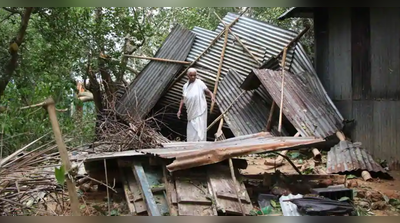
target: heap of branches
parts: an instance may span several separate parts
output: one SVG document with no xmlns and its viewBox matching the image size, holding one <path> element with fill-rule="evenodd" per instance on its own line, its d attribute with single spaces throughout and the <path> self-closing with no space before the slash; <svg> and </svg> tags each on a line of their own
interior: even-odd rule
<svg viewBox="0 0 400 223">
<path fill-rule="evenodd" d="M 107 108 L 100 112 L 97 119 L 96 128 L 97 141 L 94 144 L 96 151 L 101 152 L 136 150 L 160 147 L 164 143 L 170 142 L 169 140 L 158 132 L 158 128 L 157 121 L 153 116 L 145 119 L 139 118 L 129 114 L 118 114 L 115 107 L 115 102 L 119 100 L 119 97 L 110 101 L 112 102 L 107 102 Z"/>
<path fill-rule="evenodd" d="M 30 151 L 18 151 L 6 158 L 1 162 L 0 173 L 0 216 L 21 215 L 53 215 L 55 216 L 64 214 L 69 209 L 68 195 L 62 186 L 57 183 L 54 173 L 54 168 L 59 166 L 60 158 L 56 143 L 53 139 L 52 141 L 44 144 Z M 56 209 L 52 209 L 47 207 L 51 202 Z"/>
</svg>

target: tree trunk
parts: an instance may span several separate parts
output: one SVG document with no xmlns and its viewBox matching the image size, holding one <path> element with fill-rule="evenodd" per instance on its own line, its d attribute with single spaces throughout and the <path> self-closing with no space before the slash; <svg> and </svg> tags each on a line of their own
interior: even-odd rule
<svg viewBox="0 0 400 223">
<path fill-rule="evenodd" d="M 20 28 L 17 35 L 10 44 L 9 52 L 11 56 L 11 57 L 8 63 L 6 64 L 4 72 L 1 76 L 0 81 L 0 99 L 3 94 L 12 76 L 18 65 L 18 50 L 22 43 L 26 32 L 33 8 L 34 7 L 27 7 L 24 13 L 21 18 L 21 23 Z"/>
</svg>

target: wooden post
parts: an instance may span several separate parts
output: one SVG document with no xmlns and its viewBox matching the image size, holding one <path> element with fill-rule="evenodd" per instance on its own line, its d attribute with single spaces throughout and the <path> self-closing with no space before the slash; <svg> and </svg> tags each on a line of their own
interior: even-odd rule
<svg viewBox="0 0 400 223">
<path fill-rule="evenodd" d="M 225 27 L 225 35 L 224 44 L 221 53 L 219 66 L 215 82 L 213 94 L 216 96 L 217 92 L 218 85 L 220 76 L 223 63 L 225 52 L 226 47 L 228 38 L 228 27 Z M 210 109 L 210 113 L 212 113 L 214 106 L 215 101 L 212 101 L 211 104 Z"/>
<path fill-rule="evenodd" d="M 59 126 L 58 120 L 57 120 L 55 104 L 54 100 L 50 97 L 44 102 L 43 106 L 47 109 L 54 134 L 55 138 L 59 151 L 61 159 L 62 164 L 67 172 L 71 170 L 71 164 L 68 155 L 66 147 L 62 138 L 62 135 Z M 71 204 L 71 210 L 73 216 L 79 216 L 81 215 L 79 207 L 79 203 L 77 194 L 75 184 L 72 180 L 68 174 L 66 180 L 67 187 Z"/>
<path fill-rule="evenodd" d="M 279 120 L 278 131 L 281 136 L 282 121 L 283 111 L 283 107 L 284 89 L 284 84 L 285 78 L 284 80 L 285 74 L 285 64 L 287 51 L 287 47 L 285 47 L 282 59 L 282 77 L 281 90 L 281 94 L 280 111 Z"/>
</svg>

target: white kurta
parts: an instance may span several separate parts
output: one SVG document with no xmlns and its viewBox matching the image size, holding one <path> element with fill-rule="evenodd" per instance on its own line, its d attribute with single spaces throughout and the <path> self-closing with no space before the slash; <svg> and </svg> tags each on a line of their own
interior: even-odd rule
<svg viewBox="0 0 400 223">
<path fill-rule="evenodd" d="M 187 142 L 200 141 L 206 141 L 207 129 L 207 103 L 205 95 L 205 91 L 207 87 L 203 81 L 197 79 L 192 83 L 187 82 L 183 87 L 183 95 L 185 106 L 186 104 L 188 122 L 187 127 Z"/>
</svg>

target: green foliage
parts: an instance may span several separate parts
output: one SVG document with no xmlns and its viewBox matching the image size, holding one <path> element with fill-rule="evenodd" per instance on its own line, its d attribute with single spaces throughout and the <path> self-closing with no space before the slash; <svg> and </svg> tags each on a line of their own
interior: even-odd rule
<svg viewBox="0 0 400 223">
<path fill-rule="evenodd" d="M 58 184 L 63 185 L 64 185 L 65 181 L 65 169 L 63 165 L 62 164 L 59 168 L 55 167 L 55 176 L 58 183 Z"/>
<path fill-rule="evenodd" d="M 356 179 L 357 177 L 357 176 L 350 174 L 345 177 L 348 179 Z"/>
<path fill-rule="evenodd" d="M 20 47 L 18 66 L 9 83 L 4 94 L 0 96 L 0 106 L 7 106 L 7 111 L 0 114 L 0 130 L 4 127 L 3 152 L 3 157 L 18 149 L 50 131 L 51 127 L 47 112 L 43 109 L 38 108 L 19 110 L 24 106 L 40 103 L 50 96 L 54 97 L 57 109 L 68 109 L 68 112 L 58 112 L 57 117 L 64 137 L 75 139 L 67 146 L 75 146 L 92 141 L 94 136 L 95 114 L 93 102 L 84 103 L 84 115 L 80 117 L 71 107 L 83 106 L 81 102 L 76 99 L 76 80 L 87 78 L 88 59 L 91 55 L 90 68 L 100 78 L 100 68 L 108 72 L 114 81 L 122 74 L 125 80 L 131 81 L 134 76 L 128 71 L 121 70 L 118 61 L 121 59 L 124 37 L 129 35 L 136 55 L 153 56 L 176 22 L 191 30 L 196 26 L 215 31 L 220 21 L 214 12 L 222 18 L 229 12 L 239 13 L 243 11 L 244 7 L 160 7 L 118 7 L 106 8 L 84 7 L 55 7 L 53 8 L 39 8 L 32 14 L 23 43 Z M 2 78 L 5 64 L 9 61 L 10 57 L 8 50 L 9 43 L 18 33 L 21 21 L 21 15 L 17 14 L 10 15 L 10 12 L 0 8 L 0 78 Z M 288 8 L 249 8 L 246 15 L 281 27 L 300 31 L 309 21 L 304 19 L 277 21 L 277 17 Z M 127 65 L 137 70 L 141 70 L 149 61 L 138 59 L 130 59 Z M 103 61 L 98 58 L 100 51 L 117 62 Z M 303 40 L 307 42 L 306 49 L 312 52 L 313 39 L 308 37 Z M 39 146 L 53 139 L 51 135 L 34 145 Z"/>
</svg>

